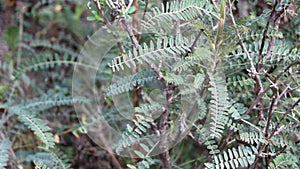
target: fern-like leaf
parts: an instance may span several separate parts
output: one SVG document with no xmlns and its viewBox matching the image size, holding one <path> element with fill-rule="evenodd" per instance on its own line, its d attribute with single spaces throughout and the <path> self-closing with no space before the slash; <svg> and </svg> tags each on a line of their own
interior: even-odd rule
<svg viewBox="0 0 300 169">
<path fill-rule="evenodd" d="M 210 136 L 209 135 L 208 139 L 204 144 L 206 145 L 210 155 L 214 155 L 214 156 L 220 153 L 220 151 L 216 142 L 214 139 L 214 137 Z"/>
<path fill-rule="evenodd" d="M 25 160 L 29 162 L 34 162 L 36 168 L 40 168 L 42 169 L 47 168 L 47 169 L 49 168 L 54 169 L 52 168 L 63 169 L 67 169 L 71 167 L 70 162 L 70 160 L 66 157 L 67 156 L 58 149 L 45 149 L 44 147 L 40 147 L 46 152 L 36 152 L 35 154 L 31 154 L 26 157 Z"/>
<path fill-rule="evenodd" d="M 41 161 L 33 161 L 35 165 L 35 169 L 50 169 L 50 167 L 47 167 L 49 166 Z"/>
<path fill-rule="evenodd" d="M 175 40 L 171 37 L 172 38 L 168 38 L 158 39 L 156 42 L 156 46 L 155 46 L 153 41 L 150 41 L 150 45 L 149 46 L 144 43 L 139 49 L 140 53 L 139 56 L 135 49 L 133 49 L 133 52 L 129 51 L 128 54 L 125 54 L 121 56 L 119 56 L 113 59 L 111 63 L 109 63 L 110 68 L 112 68 L 113 72 L 117 71 L 124 70 L 124 66 L 131 67 L 136 67 L 136 61 L 141 64 L 144 62 L 149 63 L 147 62 L 158 60 L 157 58 L 161 59 L 162 58 L 171 58 L 176 59 L 176 55 L 179 55 L 190 51 L 190 48 L 186 45 L 185 44 L 182 37 L 178 36 Z M 181 58 L 177 58 L 178 61 Z M 160 43 L 163 42 L 163 44 Z"/>
<path fill-rule="evenodd" d="M 9 140 L 7 139 L 3 139 L 5 140 L 1 140 L 0 143 L 0 169 L 4 169 L 7 164 L 9 157 L 9 150 L 11 146 L 11 144 Z"/>
<path fill-rule="evenodd" d="M 150 29 L 155 27 L 156 26 L 160 23 L 171 23 L 172 20 L 179 20 L 190 21 L 200 17 L 205 18 L 209 18 L 209 20 L 215 19 L 219 19 L 219 15 L 214 11 L 214 9 L 213 5 L 206 1 L 192 0 L 181 0 L 183 1 L 179 1 L 167 2 L 166 6 L 162 5 L 162 9 L 156 8 L 158 7 L 153 8 L 152 12 L 154 13 L 150 14 L 146 14 L 146 18 L 144 22 L 142 22 L 143 27 L 147 28 L 145 29 Z"/>
<path fill-rule="evenodd" d="M 269 169 L 279 169 L 292 168 L 294 168 L 290 166 L 292 165 L 295 167 L 297 167 L 294 160 L 293 156 L 289 154 L 284 153 L 279 155 L 274 159 L 273 160 L 270 164 L 268 168 Z M 294 162 L 294 165 L 293 164 Z"/>
<path fill-rule="evenodd" d="M 139 85 L 140 86 L 144 85 L 144 84 L 152 81 L 157 78 L 157 76 L 154 71 L 150 70 L 143 70 L 145 71 L 141 71 L 133 75 L 130 75 L 117 80 L 118 81 L 114 83 L 107 88 L 105 93 L 107 97 L 108 96 L 112 96 L 115 95 L 132 90 L 133 86 Z"/>
<path fill-rule="evenodd" d="M 268 142 L 265 138 L 265 137 L 262 133 L 254 132 L 242 132 L 244 133 L 240 133 L 240 136 L 241 140 L 242 140 L 252 145 L 255 143 L 257 144 L 261 142 L 262 143 L 267 144 Z"/>
<path fill-rule="evenodd" d="M 205 163 L 206 168 L 210 169 L 217 168 L 234 169 L 240 167 L 240 166 L 244 168 L 249 166 L 250 165 L 254 163 L 255 157 L 258 152 L 256 148 L 254 147 L 239 146 L 236 150 L 236 148 L 229 149 L 221 154 L 214 156 L 213 163 Z"/>
<path fill-rule="evenodd" d="M 56 149 L 45 150 L 48 152 L 38 152 L 34 154 L 30 155 L 27 156 L 25 160 L 29 162 L 31 161 L 34 162 L 36 168 L 41 169 L 63 169 L 67 169 L 71 167 L 71 166 L 69 163 L 69 161 L 64 154 L 60 151 Z"/>
<path fill-rule="evenodd" d="M 162 107 L 162 105 L 158 103 L 154 103 L 152 104 L 145 104 L 135 108 L 136 114 L 135 112 L 135 117 L 133 121 L 135 127 L 133 128 L 131 125 L 127 124 L 127 126 L 126 131 L 122 134 L 122 138 L 120 140 L 115 149 L 118 155 L 121 151 L 122 151 L 127 148 L 131 148 L 132 146 L 138 142 L 141 149 L 139 150 L 134 150 L 135 154 L 140 158 L 145 158 L 149 152 L 151 148 L 154 144 L 150 141 L 152 140 L 147 140 L 147 145 L 138 141 L 142 140 L 145 133 L 147 133 L 147 129 L 151 128 L 151 122 L 153 122 L 152 113 L 154 113 L 158 111 L 161 111 Z"/>
<path fill-rule="evenodd" d="M 147 157 L 137 163 L 137 168 L 135 165 L 127 164 L 127 167 L 130 169 L 149 169 L 151 165 L 152 165 L 156 162 L 150 157 Z"/>
<path fill-rule="evenodd" d="M 281 135 L 276 135 L 272 137 L 270 144 L 270 146 L 278 147 L 283 148 L 283 147 L 287 147 L 287 149 L 297 149 L 297 147 L 296 143 L 289 138 L 289 136 Z"/>
<path fill-rule="evenodd" d="M 22 102 L 16 106 L 15 105 L 16 109 L 15 110 L 17 109 L 22 110 L 20 109 L 25 109 L 29 111 L 39 111 L 47 109 L 53 107 L 62 106 L 71 105 L 79 103 L 80 104 L 90 102 L 90 100 L 85 98 L 77 98 L 62 96 L 57 96 L 53 97 L 46 95 L 47 96 L 42 96 L 42 97 L 27 101 L 23 103 Z"/>
<path fill-rule="evenodd" d="M 269 58 L 265 57 L 263 57 L 263 63 L 265 64 L 269 64 L 290 63 L 293 61 L 299 60 L 300 58 L 300 50 L 295 48 L 293 50 L 286 42 L 278 40 L 277 40 L 273 48 L 272 54 Z M 243 64 L 239 63 L 239 64 L 245 67 L 249 66 L 249 63 L 246 62 L 248 60 L 246 55 L 244 51 L 240 48 L 236 49 L 238 50 L 232 52 L 232 54 L 227 56 L 229 62 L 231 61 L 236 64 L 236 60 L 246 63 Z M 254 63 L 257 63 L 258 59 L 258 52 L 260 48 L 261 41 L 255 41 L 252 43 L 247 43 L 245 44 L 247 49 L 249 53 L 253 58 Z M 268 51 L 268 47 L 265 47 L 262 51 L 263 56 L 267 55 Z M 234 66 L 237 64 L 233 65 Z"/>
<path fill-rule="evenodd" d="M 86 67 L 93 69 L 98 69 L 98 68 L 91 65 L 85 64 L 79 61 L 76 55 L 72 55 L 64 54 L 62 58 L 57 54 L 49 56 L 41 56 L 37 58 L 31 59 L 31 61 L 29 61 L 23 64 L 13 73 L 14 79 L 18 79 L 22 73 L 25 73 L 29 71 L 35 71 L 42 70 L 46 69 L 53 68 L 56 66 L 60 66 L 65 65 L 67 66 L 72 65 L 78 65 Z"/>
<path fill-rule="evenodd" d="M 250 30 L 252 31 L 247 31 L 243 34 L 241 35 L 244 40 L 249 40 L 254 41 L 261 40 L 264 35 L 264 30 L 258 30 L 254 31 Z M 283 34 L 280 32 L 276 32 L 273 30 L 268 30 L 267 34 L 266 32 L 266 37 L 268 38 L 275 37 L 279 39 L 282 39 L 283 38 Z"/>
<path fill-rule="evenodd" d="M 46 149 L 51 148 L 53 148 L 55 144 L 53 136 L 54 135 L 50 132 L 51 128 L 50 128 L 46 125 L 45 125 L 44 121 L 36 117 L 32 114 L 28 112 L 20 112 L 18 115 L 18 119 L 32 130 L 36 136 L 38 136 L 45 145 Z"/>
<path fill-rule="evenodd" d="M 228 120 L 228 113 L 227 106 L 228 108 L 227 97 L 227 91 L 226 82 L 224 78 L 225 77 L 220 74 L 213 74 L 209 73 L 210 83 L 211 87 L 209 88 L 209 92 L 210 90 L 212 95 L 212 99 L 210 102 L 211 120 L 210 124 L 211 124 L 210 130 L 212 138 L 221 138 L 221 134 L 222 134 L 226 124 Z"/>
<path fill-rule="evenodd" d="M 169 83 L 177 85 L 184 85 L 185 83 L 185 82 L 182 76 L 180 75 L 176 75 L 175 73 L 169 72 L 171 73 L 167 73 L 165 76 L 166 81 Z"/>
</svg>

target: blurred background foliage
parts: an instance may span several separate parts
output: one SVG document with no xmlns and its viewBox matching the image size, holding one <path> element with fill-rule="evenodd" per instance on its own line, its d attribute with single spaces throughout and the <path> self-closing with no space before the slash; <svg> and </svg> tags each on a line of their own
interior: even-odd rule
<svg viewBox="0 0 300 169">
<path fill-rule="evenodd" d="M 14 78 L 13 75 L 19 69 L 25 69 L 25 64 L 37 59 L 41 56 L 53 56 L 64 57 L 77 56 L 81 47 L 85 41 L 100 26 L 99 23 L 88 22 L 86 18 L 89 14 L 86 5 L 87 1 L 65 0 L 27 0 L 23 1 L 9 0 L 0 0 L 0 64 L 1 68 L 0 89 L 0 101 L 2 105 L 8 100 L 7 94 Z M 57 144 L 57 150 L 53 150 L 59 157 L 64 156 L 65 162 L 74 168 L 94 168 L 101 165 L 105 168 L 111 168 L 110 160 L 104 151 L 99 151 L 99 148 L 86 135 L 82 134 L 77 118 L 77 116 L 72 106 L 61 106 L 44 110 L 38 115 L 51 129 L 54 140 Z M 16 95 L 11 96 L 16 102 L 28 104 L 34 98 L 66 97 L 71 96 L 71 80 L 73 67 L 66 64 L 60 66 L 36 72 L 29 71 L 21 74 L 21 79 L 16 86 Z M 14 160 L 10 160 L 8 168 L 34 168 L 35 155 L 43 156 L 50 161 L 53 157 L 50 152 L 42 154 L 42 150 L 38 148 L 41 143 L 37 137 L 26 127 L 22 125 L 14 118 L 10 118 L 5 124 L 5 132 L 10 131 L 6 135 L 10 136 L 14 153 Z M 7 110 L 0 108 L 0 114 L 4 113 Z M 1 126 L 1 133 L 4 132 Z"/>
</svg>

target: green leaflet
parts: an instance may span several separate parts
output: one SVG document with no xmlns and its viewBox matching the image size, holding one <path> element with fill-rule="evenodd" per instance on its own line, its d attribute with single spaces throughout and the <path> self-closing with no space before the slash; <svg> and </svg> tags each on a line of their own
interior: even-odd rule
<svg viewBox="0 0 300 169">
<path fill-rule="evenodd" d="M 7 139 L 3 139 L 5 140 L 0 140 L 0 169 L 4 169 L 6 166 L 9 159 L 9 149 L 11 148 L 11 144 L 9 140 Z"/>
<path fill-rule="evenodd" d="M 238 147 L 229 149 L 218 155 L 214 156 L 213 163 L 205 163 L 206 168 L 209 169 L 218 168 L 233 169 L 237 168 L 242 167 L 244 168 L 249 166 L 254 162 L 256 154 L 258 153 L 255 147 L 240 146 Z"/>
<path fill-rule="evenodd" d="M 209 73 L 210 83 L 211 87 L 208 89 L 211 93 L 212 95 L 212 99 L 210 102 L 211 120 L 210 124 L 212 125 L 210 127 L 211 137 L 216 138 L 220 138 L 223 131 L 228 120 L 228 113 L 227 106 L 228 108 L 227 95 L 227 91 L 226 82 L 224 78 L 221 73 L 217 73 L 213 74 Z"/>
<path fill-rule="evenodd" d="M 150 41 L 149 45 L 144 44 L 140 46 L 140 52 L 139 56 L 134 48 L 133 52 L 129 51 L 128 54 L 124 54 L 120 56 L 115 57 L 109 64 L 109 67 L 114 71 L 112 72 L 124 70 L 124 66 L 130 68 L 138 66 L 136 64 L 140 64 L 147 63 L 155 61 L 156 63 L 161 58 L 166 59 L 171 58 L 169 59 L 181 60 L 179 59 L 181 58 L 176 56 L 190 51 L 190 48 L 183 42 L 183 38 L 179 35 L 174 41 L 173 37 L 161 38 L 157 39 L 156 42 Z M 165 42 L 162 45 L 161 47 L 161 42 Z"/>
</svg>

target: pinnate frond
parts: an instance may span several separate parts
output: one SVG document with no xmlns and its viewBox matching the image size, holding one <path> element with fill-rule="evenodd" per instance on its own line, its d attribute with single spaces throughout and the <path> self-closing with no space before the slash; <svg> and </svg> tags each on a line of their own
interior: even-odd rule
<svg viewBox="0 0 300 169">
<path fill-rule="evenodd" d="M 11 146 L 11 144 L 9 140 L 7 139 L 3 139 L 5 140 L 1 140 L 0 143 L 0 169 L 4 169 L 6 166 L 9 159 L 9 150 Z"/>
<path fill-rule="evenodd" d="M 183 37 L 179 36 L 174 39 L 173 37 L 169 38 L 167 38 L 157 39 L 156 44 L 154 44 L 156 43 L 152 41 L 151 40 L 149 45 L 145 44 L 141 45 L 139 49 L 139 55 L 136 50 L 137 49 L 133 49 L 133 52 L 129 51 L 128 54 L 124 54 L 113 59 L 111 63 L 109 63 L 110 68 L 114 71 L 113 72 L 117 71 L 124 70 L 124 66 L 129 67 L 127 68 L 136 67 L 136 63 L 143 64 L 144 62 L 149 63 L 150 61 L 154 62 L 157 61 L 161 59 L 170 58 L 179 60 L 180 58 L 175 56 L 191 51 L 190 50 L 190 49 L 184 42 Z"/>
</svg>

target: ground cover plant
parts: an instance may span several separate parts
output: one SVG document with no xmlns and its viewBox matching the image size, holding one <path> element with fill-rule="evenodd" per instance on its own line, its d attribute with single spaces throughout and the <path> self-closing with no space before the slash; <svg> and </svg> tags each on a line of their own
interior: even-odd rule
<svg viewBox="0 0 300 169">
<path fill-rule="evenodd" d="M 132 169 L 157 168 L 265 168 L 269 169 L 282 168 L 300 168 L 299 158 L 300 136 L 299 132 L 300 100 L 300 53 L 299 49 L 300 33 L 299 2 L 295 0 L 254 1 L 250 0 L 221 0 L 217 1 L 203 0 L 167 0 L 161 1 L 139 0 L 119 0 L 61 1 L 57 0 L 23 1 L 1 0 L 0 72 L 0 168 L 128 168 Z"/>
</svg>

